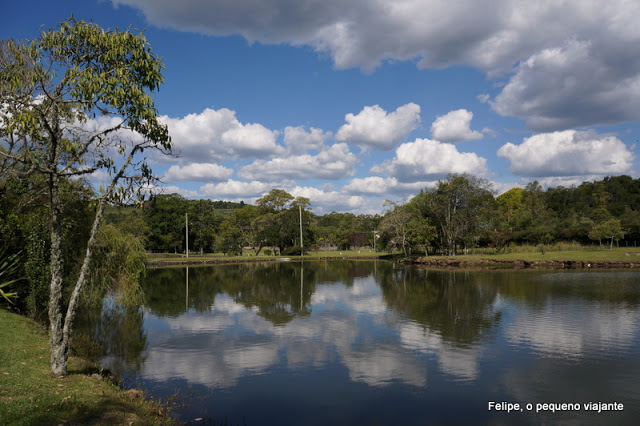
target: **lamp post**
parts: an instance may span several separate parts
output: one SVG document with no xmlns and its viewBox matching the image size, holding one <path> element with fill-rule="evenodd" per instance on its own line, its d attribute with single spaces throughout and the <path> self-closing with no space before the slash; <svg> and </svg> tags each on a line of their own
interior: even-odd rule
<svg viewBox="0 0 640 426">
<path fill-rule="evenodd" d="M 303 256 L 303 240 L 302 221 L 302 214 L 301 205 L 299 205 L 299 212 L 300 230 L 300 240 L 301 256 Z"/>
<path fill-rule="evenodd" d="M 185 213 L 185 223 L 186 229 L 185 227 L 186 244 L 185 249 L 186 254 L 186 258 L 188 258 L 189 254 L 189 250 L 188 245 L 189 244 L 188 237 L 188 213 Z"/>
</svg>

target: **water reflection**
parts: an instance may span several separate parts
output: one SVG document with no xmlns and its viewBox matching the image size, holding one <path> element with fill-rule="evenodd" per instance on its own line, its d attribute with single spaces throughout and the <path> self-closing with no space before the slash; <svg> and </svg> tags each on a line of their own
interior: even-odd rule
<svg viewBox="0 0 640 426">
<path fill-rule="evenodd" d="M 247 403 L 260 421 L 272 414 L 263 402 L 265 385 L 271 400 L 284 401 L 317 413 L 318 398 L 350 414 L 337 423 L 356 423 L 362 420 L 358 413 L 370 413 L 369 422 L 395 423 L 398 418 L 387 418 L 378 396 L 404 406 L 403 422 L 493 420 L 496 413 L 486 413 L 486 400 L 569 401 L 562 393 L 593 399 L 619 395 L 618 389 L 625 389 L 624 397 L 640 406 L 640 396 L 634 384 L 640 379 L 640 368 L 635 361 L 638 356 L 640 272 L 600 273 L 525 271 L 488 271 L 480 272 L 434 271 L 402 267 L 384 262 L 289 262 L 272 264 L 225 265 L 205 268 L 149 270 L 145 290 L 144 327 L 141 310 L 130 329 L 144 332 L 138 362 L 128 366 L 130 376 L 170 394 L 178 385 L 226 392 L 206 399 L 199 408 L 185 408 L 180 413 L 186 421 L 203 409 L 213 409 L 231 416 L 247 412 Z M 457 398 L 475 410 L 471 418 L 457 417 L 437 407 Z M 300 417 L 288 420 L 278 411 L 276 423 L 300 424 Z M 331 389 L 341 389 L 333 400 Z M 631 408 L 623 415 L 639 411 Z M 95 330 L 108 336 L 110 331 Z"/>
<path fill-rule="evenodd" d="M 425 269 L 398 269 L 382 274 L 379 281 L 386 304 L 392 309 L 402 313 L 432 333 L 436 333 L 443 339 L 461 346 L 468 346 L 481 339 L 486 339 L 487 334 L 492 332 L 500 320 L 501 311 L 495 309 L 494 302 L 498 293 L 497 289 L 485 286 L 484 276 L 472 273 L 458 273 L 450 271 L 429 271 Z"/>
<path fill-rule="evenodd" d="M 116 305 L 111 299 L 105 299 L 99 302 L 84 306 L 79 310 L 75 323 L 73 347 L 80 355 L 96 362 L 102 359 L 115 374 L 119 375 L 128 370 L 140 370 L 146 358 L 144 351 L 147 347 L 147 333 L 144 328 L 144 315 L 142 309 L 137 307 Z"/>
</svg>

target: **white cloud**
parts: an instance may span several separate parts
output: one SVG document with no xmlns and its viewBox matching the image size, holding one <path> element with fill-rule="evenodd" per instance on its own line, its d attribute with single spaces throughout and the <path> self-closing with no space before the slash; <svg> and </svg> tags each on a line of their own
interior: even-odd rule
<svg viewBox="0 0 640 426">
<path fill-rule="evenodd" d="M 343 191 L 350 193 L 368 195 L 382 195 L 397 184 L 397 179 L 393 178 L 384 178 L 377 176 L 372 176 L 364 178 L 355 178 L 351 180 L 351 182 L 343 187 Z"/>
<path fill-rule="evenodd" d="M 281 153 L 285 150 L 276 144 L 278 132 L 270 130 L 260 124 L 243 124 L 236 117 L 234 111 L 224 108 L 217 110 L 207 108 L 199 114 L 190 114 L 181 118 L 173 118 L 166 116 L 159 117 L 168 127 L 176 153 L 188 160 L 196 162 L 207 162 L 220 161 L 228 157 L 236 157 L 265 156 Z"/>
<path fill-rule="evenodd" d="M 483 176 L 487 174 L 486 160 L 474 153 L 460 153 L 454 145 L 426 139 L 417 139 L 413 142 L 405 143 L 397 147 L 395 156 L 391 161 L 385 164 L 373 167 L 371 171 L 375 173 L 386 173 L 396 178 L 401 182 L 408 182 L 417 180 L 430 181 L 444 176 L 449 173 L 466 173 Z"/>
<path fill-rule="evenodd" d="M 196 191 L 183 188 L 173 185 L 169 185 L 157 186 L 154 185 L 150 186 L 145 186 L 145 191 L 155 194 L 178 194 L 184 197 L 189 198 L 201 197 L 203 195 Z"/>
<path fill-rule="evenodd" d="M 268 129 L 260 124 L 247 124 L 245 125 L 240 125 L 223 133 L 221 139 L 224 146 L 229 150 L 245 158 L 253 156 L 274 154 L 282 151 L 276 144 L 277 131 L 272 131 Z"/>
<path fill-rule="evenodd" d="M 322 149 L 325 141 L 331 136 L 331 132 L 324 132 L 320 129 L 311 127 L 308 132 L 301 126 L 293 127 L 287 126 L 284 131 L 284 142 L 290 152 L 296 154 L 312 150 L 317 150 Z"/>
<path fill-rule="evenodd" d="M 304 187 L 296 186 L 289 192 L 296 197 L 300 196 L 311 199 L 311 206 L 314 211 L 319 214 L 328 213 L 332 211 L 348 212 L 349 211 L 359 211 L 364 208 L 366 203 L 361 196 L 344 194 L 336 191 L 324 191 L 320 189 L 311 187 Z"/>
<path fill-rule="evenodd" d="M 640 3 L 626 0 L 610 0 L 604 8 L 600 0 L 575 0 L 539 2 L 517 0 L 475 1 L 407 0 L 390 2 L 359 0 L 346 1 L 338 0 L 285 2 L 277 0 L 223 2 L 199 0 L 176 2 L 172 0 L 112 0 L 113 5 L 127 5 L 140 9 L 151 23 L 159 26 L 214 35 L 240 34 L 250 41 L 271 44 L 285 43 L 296 46 L 306 45 L 332 58 L 337 68 L 359 67 L 370 71 L 386 60 L 416 60 L 419 68 L 442 68 L 454 65 L 468 65 L 484 71 L 492 78 L 512 72 L 514 64 L 520 63 L 516 74 L 495 101 L 495 108 L 500 114 L 524 118 L 529 128 L 539 131 L 562 130 L 581 126 L 637 120 L 640 116 L 640 25 Z"/>
<path fill-rule="evenodd" d="M 407 137 L 410 132 L 416 128 L 420 121 L 420 105 L 409 103 L 399 107 L 394 112 L 389 113 L 377 105 L 364 107 L 362 111 L 356 115 L 350 113 L 345 116 L 346 124 L 341 127 L 336 134 L 336 140 L 342 142 L 348 142 L 366 147 L 382 150 L 389 150 Z"/>
<path fill-rule="evenodd" d="M 519 145 L 508 143 L 502 146 L 498 151 L 498 156 L 510 161 L 510 171 L 515 174 L 523 176 L 537 177 L 617 174 L 626 173 L 631 169 L 634 157 L 625 144 L 614 136 L 599 135 L 592 131 L 583 132 L 572 130 L 540 134 L 527 138 Z"/>
<path fill-rule="evenodd" d="M 170 167 L 168 171 L 164 174 L 163 180 L 170 182 L 181 181 L 225 181 L 233 175 L 233 170 L 217 164 L 207 163 L 192 163 L 182 167 L 175 165 Z"/>
<path fill-rule="evenodd" d="M 431 126 L 431 131 L 432 137 L 436 140 L 444 142 L 457 142 L 477 139 L 481 139 L 483 136 L 481 132 L 471 130 L 470 124 L 473 117 L 473 113 L 464 109 L 459 109 L 448 113 L 443 116 L 438 116 Z"/>
<path fill-rule="evenodd" d="M 237 175 L 243 179 L 254 180 L 305 179 L 315 178 L 324 179 L 339 179 L 354 174 L 354 166 L 358 161 L 357 157 L 349 151 L 347 144 L 341 142 L 323 150 L 315 156 L 308 154 L 272 159 L 268 161 L 262 160 L 257 160 L 250 164 L 241 168 Z"/>
<path fill-rule="evenodd" d="M 572 40 L 559 47 L 549 48 L 533 55 L 518 65 L 516 73 L 491 105 L 495 111 L 502 115 L 519 117 L 525 120 L 528 128 L 537 131 L 562 130 L 572 128 L 637 120 L 640 116 L 640 61 L 637 57 L 640 53 L 640 49 L 630 46 L 624 57 L 615 57 L 623 47 L 583 41 Z"/>
<path fill-rule="evenodd" d="M 234 199 L 241 199 L 246 200 L 258 198 L 275 187 L 281 187 L 276 184 L 265 182 L 256 181 L 246 182 L 236 181 L 232 179 L 226 182 L 215 184 L 206 184 L 200 187 L 200 191 L 206 196 L 212 198 L 225 199 L 229 198 Z"/>
<path fill-rule="evenodd" d="M 370 176 L 363 178 L 355 178 L 342 188 L 343 192 L 348 194 L 384 196 L 386 198 L 391 198 L 392 196 L 414 194 L 427 187 L 433 186 L 436 182 L 422 181 L 408 183 L 400 182 L 395 177 L 385 178 L 377 176 Z"/>
</svg>

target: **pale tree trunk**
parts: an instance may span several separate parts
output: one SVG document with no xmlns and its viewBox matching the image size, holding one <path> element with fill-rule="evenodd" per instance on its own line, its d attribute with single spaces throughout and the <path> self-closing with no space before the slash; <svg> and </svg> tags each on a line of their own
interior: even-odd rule
<svg viewBox="0 0 640 426">
<path fill-rule="evenodd" d="M 61 375 L 66 372 L 67 362 L 67 346 L 64 341 L 63 337 L 62 322 L 62 285 L 63 273 L 62 240 L 60 203 L 59 192 L 59 175 L 52 173 L 49 179 L 49 190 L 51 209 L 51 233 L 50 266 L 51 277 L 49 293 L 49 311 L 50 333 L 51 355 L 51 369 L 53 374 L 57 375 Z"/>
<path fill-rule="evenodd" d="M 73 323 L 75 316 L 80 293 L 85 283 L 91 260 L 93 249 L 103 214 L 105 199 L 104 196 L 99 202 L 98 206 L 92 227 L 83 262 L 76 284 L 72 292 L 66 314 L 62 333 L 63 338 L 65 356 L 68 350 Z M 65 358 L 65 374 L 66 372 L 66 356 Z"/>
</svg>

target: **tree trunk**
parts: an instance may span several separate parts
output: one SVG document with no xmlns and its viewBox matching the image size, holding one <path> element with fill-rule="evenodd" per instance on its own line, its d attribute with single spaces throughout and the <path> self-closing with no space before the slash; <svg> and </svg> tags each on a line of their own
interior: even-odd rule
<svg viewBox="0 0 640 426">
<path fill-rule="evenodd" d="M 51 362 L 51 370 L 54 375 L 62 375 L 66 373 L 67 367 L 67 351 L 68 347 L 63 337 L 62 311 L 62 289 L 63 269 L 61 215 L 59 192 L 59 177 L 54 171 L 49 178 L 49 191 L 51 210 L 51 234 L 50 267 L 51 277 L 49 293 L 49 310 L 48 310 L 50 326 Z"/>
<path fill-rule="evenodd" d="M 65 353 L 67 352 L 75 316 L 80 293 L 86 281 L 95 242 L 103 214 L 105 200 L 103 197 L 99 202 L 87 245 L 85 255 L 77 281 L 71 295 L 65 318 L 63 330 L 63 343 L 65 347 Z M 65 370 L 63 374 L 66 374 L 66 359 L 65 362 Z"/>
</svg>

